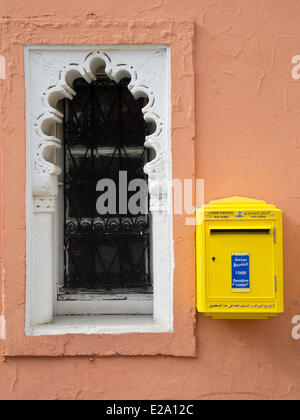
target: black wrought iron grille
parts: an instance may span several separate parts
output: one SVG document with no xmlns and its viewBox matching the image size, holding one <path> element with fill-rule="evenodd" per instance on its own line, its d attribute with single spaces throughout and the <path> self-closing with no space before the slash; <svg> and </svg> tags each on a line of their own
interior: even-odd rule
<svg viewBox="0 0 300 420">
<path fill-rule="evenodd" d="M 119 171 L 127 171 L 127 184 L 136 177 L 148 181 L 143 169 L 149 158 L 149 151 L 144 145 L 146 136 L 151 129 L 144 120 L 142 109 L 146 104 L 144 97 L 136 100 L 128 89 L 129 80 L 124 79 L 118 84 L 102 74 L 91 85 L 81 78 L 74 81 L 74 88 L 77 94 L 73 100 L 65 100 L 64 145 L 64 282 L 65 290 L 96 290 L 102 293 L 152 293 L 150 269 L 150 222 L 148 214 L 121 214 L 119 210 Z M 100 193 L 95 190 L 98 181 L 105 178 L 113 180 L 117 188 L 117 213 L 101 215 L 97 214 L 96 203 Z M 128 200 L 133 193 L 128 193 Z"/>
</svg>

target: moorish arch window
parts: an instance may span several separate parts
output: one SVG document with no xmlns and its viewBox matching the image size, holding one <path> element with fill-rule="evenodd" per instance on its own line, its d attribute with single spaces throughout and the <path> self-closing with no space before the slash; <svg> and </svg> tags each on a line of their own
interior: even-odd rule
<svg viewBox="0 0 300 420">
<path fill-rule="evenodd" d="M 146 137 L 155 131 L 155 127 L 145 121 L 142 110 L 147 105 L 148 99 L 144 97 L 135 99 L 127 87 L 131 79 L 124 78 L 118 83 L 108 77 L 103 68 L 96 71 L 96 79 L 91 84 L 82 78 L 76 79 L 72 85 L 77 94 L 72 100 L 64 99 L 63 146 L 63 177 L 61 185 L 64 202 L 64 274 L 59 293 L 65 295 L 79 293 L 99 293 L 123 295 L 129 293 L 152 294 L 150 231 L 149 203 L 147 186 L 148 178 L 144 170 L 145 164 L 151 160 L 151 150 L 145 146 Z M 97 198 L 102 201 L 103 209 L 97 209 Z M 132 210 L 129 204 L 131 199 L 137 205 Z M 98 184 L 103 191 L 97 191 Z M 146 188 L 137 187 L 135 192 L 135 184 Z M 105 195 L 102 200 L 101 194 Z"/>
<path fill-rule="evenodd" d="M 169 188 L 172 178 L 172 167 L 170 133 L 170 51 L 168 46 L 121 46 L 109 47 L 29 46 L 26 50 L 26 60 L 28 90 L 27 105 L 28 112 L 27 161 L 27 332 L 35 334 L 37 324 L 45 326 L 42 332 L 59 333 L 86 333 L 150 331 L 171 331 L 173 327 L 173 250 L 172 197 Z M 136 315 L 128 320 L 117 318 L 103 318 L 102 315 Z"/>
</svg>

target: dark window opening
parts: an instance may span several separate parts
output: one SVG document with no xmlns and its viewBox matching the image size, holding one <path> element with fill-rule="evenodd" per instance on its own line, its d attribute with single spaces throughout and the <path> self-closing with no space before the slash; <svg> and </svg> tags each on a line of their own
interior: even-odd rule
<svg viewBox="0 0 300 420">
<path fill-rule="evenodd" d="M 61 289 L 63 293 L 85 292 L 110 293 L 152 293 L 152 287 L 150 263 L 150 218 L 148 212 L 134 214 L 119 212 L 119 171 L 127 171 L 127 187 L 131 180 L 138 178 L 148 181 L 143 168 L 150 159 L 150 151 L 145 145 L 146 136 L 152 132 L 153 127 L 145 122 L 142 110 L 148 102 L 145 98 L 135 99 L 128 89 L 129 79 L 124 79 L 118 84 L 103 74 L 90 84 L 80 78 L 73 83 L 76 94 L 73 100 L 64 99 L 64 177 L 63 181 L 64 195 L 64 283 Z M 116 213 L 101 215 L 97 212 L 96 203 L 100 193 L 96 191 L 96 185 L 100 179 L 109 179 L 114 181 L 116 186 Z M 128 201 L 135 192 L 128 192 Z"/>
</svg>

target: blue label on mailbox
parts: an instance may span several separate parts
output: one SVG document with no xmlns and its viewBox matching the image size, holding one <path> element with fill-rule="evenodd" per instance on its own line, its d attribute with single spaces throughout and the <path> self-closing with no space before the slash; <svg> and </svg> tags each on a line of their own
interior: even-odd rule
<svg viewBox="0 0 300 420">
<path fill-rule="evenodd" d="M 249 254 L 242 254 L 235 253 L 237 254 L 232 254 L 232 290 L 235 292 L 250 292 L 250 281 L 249 258 Z"/>
</svg>

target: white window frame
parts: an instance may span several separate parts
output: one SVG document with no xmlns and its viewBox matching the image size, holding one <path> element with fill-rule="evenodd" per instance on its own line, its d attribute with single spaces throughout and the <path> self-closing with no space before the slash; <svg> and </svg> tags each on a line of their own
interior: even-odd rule
<svg viewBox="0 0 300 420">
<path fill-rule="evenodd" d="M 170 48 L 165 45 L 117 46 L 41 46 L 27 45 L 25 50 L 27 134 L 26 177 L 27 278 L 26 283 L 26 333 L 30 335 L 78 333 L 147 332 L 164 332 L 173 330 L 173 247 L 171 182 L 172 176 L 170 126 Z M 125 76 L 130 76 L 131 81 L 128 87 L 135 98 L 143 96 L 149 98 L 148 104 L 143 110 L 145 121 L 156 123 L 156 132 L 146 138 L 146 146 L 155 150 L 156 156 L 145 168 L 149 181 L 151 224 L 151 246 L 153 289 L 153 299 L 142 295 L 128 295 L 127 300 L 118 300 L 118 296 L 97 296 L 94 300 L 89 297 L 85 300 L 62 302 L 57 301 L 57 285 L 60 274 L 59 247 L 58 180 L 60 169 L 56 164 L 56 153 L 62 141 L 57 134 L 57 125 L 62 123 L 63 114 L 58 108 L 59 101 L 64 98 L 72 99 L 76 93 L 72 85 L 76 78 L 83 77 L 90 83 L 94 80 L 96 71 L 99 65 L 105 65 L 105 71 L 109 77 L 118 82 Z"/>
</svg>

